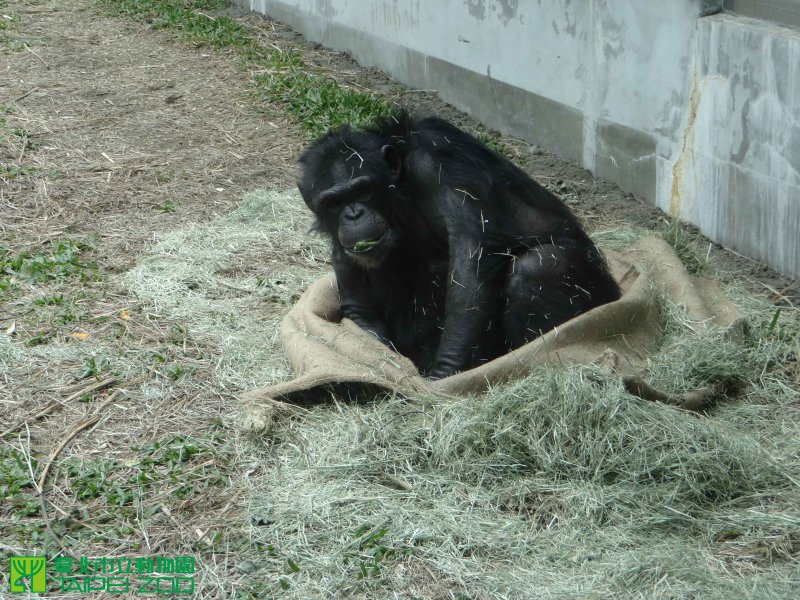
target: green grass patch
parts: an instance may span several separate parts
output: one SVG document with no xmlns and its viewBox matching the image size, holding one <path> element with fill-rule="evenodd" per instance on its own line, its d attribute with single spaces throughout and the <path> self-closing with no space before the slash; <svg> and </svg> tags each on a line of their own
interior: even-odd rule
<svg viewBox="0 0 800 600">
<path fill-rule="evenodd" d="M 243 47 L 250 44 L 245 28 L 234 19 L 224 15 L 212 15 L 202 11 L 225 9 L 231 3 L 220 0 L 99 0 L 116 12 L 145 20 L 157 28 L 165 28 L 179 33 L 183 38 L 199 47 L 210 46 L 217 48 L 234 47 Z"/>
<path fill-rule="evenodd" d="M 484 144 L 497 152 L 507 157 L 511 157 L 513 153 L 509 147 L 502 140 L 501 135 L 495 132 L 487 132 L 484 127 L 479 127 L 475 133 L 475 137 Z"/>
<path fill-rule="evenodd" d="M 158 170 L 158 169 L 154 171 L 154 177 L 158 183 L 167 183 L 173 180 L 175 176 L 175 172 L 173 169 L 163 170 Z"/>
<path fill-rule="evenodd" d="M 58 534 L 79 537 L 86 535 L 85 523 L 93 529 L 103 522 L 112 526 L 111 535 L 130 534 L 136 529 L 135 520 L 138 516 L 151 517 L 158 509 L 159 504 L 149 505 L 147 499 L 156 494 L 162 502 L 181 501 L 214 486 L 228 486 L 228 480 L 222 467 L 234 457 L 224 436 L 216 429 L 206 438 L 170 434 L 133 450 L 134 458 L 126 461 L 69 457 L 57 464 L 58 473 L 51 478 L 65 482 L 63 490 L 74 498 L 76 514 L 83 514 L 81 523 L 70 518 L 53 520 L 53 528 Z M 33 457 L 29 463 L 26 454 L 4 443 L 0 448 L 0 499 L 17 520 L 39 516 L 41 509 L 32 481 L 32 475 L 38 477 L 40 464 Z M 19 520 L 20 529 L 12 533 L 34 545 L 45 532 L 41 521 L 30 522 Z M 211 458 L 215 460 L 212 466 L 200 466 Z"/>
<path fill-rule="evenodd" d="M 0 49 L 4 49 L 12 51 L 21 51 L 26 45 L 14 35 L 15 25 L 20 21 L 20 16 L 15 13 L 5 13 L 0 15 Z M 5 8 L 7 4 L 0 4 L 0 8 Z"/>
<path fill-rule="evenodd" d="M 171 213 L 177 211 L 177 206 L 174 200 L 170 199 L 167 199 L 160 205 L 155 206 L 154 209 L 160 212 L 165 213 Z"/>
<path fill-rule="evenodd" d="M 38 306 L 65 306 L 65 299 L 62 293 L 58 295 L 48 296 L 44 296 L 39 298 L 34 301 L 34 304 Z"/>
<path fill-rule="evenodd" d="M 683 263 L 689 273 L 698 274 L 707 274 L 711 272 L 710 263 L 707 255 L 701 254 L 697 244 L 699 236 L 695 233 L 685 224 L 678 219 L 673 219 L 660 233 L 661 237 L 671 245 Z"/>
<path fill-rule="evenodd" d="M 84 282 L 98 279 L 99 274 L 96 262 L 83 258 L 91 249 L 88 245 L 78 242 L 67 240 L 54 242 L 49 251 L 35 254 L 27 252 L 14 254 L 6 248 L 0 247 L 0 287 L 4 280 L 7 284 L 13 278 L 24 279 L 34 283 L 72 279 L 77 279 Z"/>
<path fill-rule="evenodd" d="M 255 78 L 257 89 L 267 100 L 282 104 L 311 136 L 318 136 L 332 128 L 345 124 L 356 126 L 363 125 L 372 121 L 378 116 L 391 114 L 391 105 L 377 96 L 346 88 L 326 74 L 309 72 L 304 64 L 295 62 L 292 56 L 279 56 L 270 61 L 271 69 Z"/>
<path fill-rule="evenodd" d="M 6 165 L 0 165 L 0 179 L 16 179 L 34 176 L 38 172 L 36 168 L 32 167 L 26 167 Z"/>
<path fill-rule="evenodd" d="M 376 95 L 347 87 L 323 72 L 304 63 L 299 53 L 266 48 L 259 44 L 250 30 L 231 17 L 221 14 L 212 15 L 204 11 L 219 11 L 230 3 L 219 0 L 99 0 L 105 5 L 118 12 L 151 22 L 154 27 L 173 31 L 192 44 L 236 51 L 250 70 L 259 72 L 255 77 L 256 96 L 264 100 L 280 104 L 290 113 L 309 136 L 318 136 L 331 128 L 347 123 L 357 126 L 391 113 L 391 105 Z"/>
<path fill-rule="evenodd" d="M 111 368 L 107 359 L 102 356 L 91 356 L 86 358 L 78 376 L 79 379 L 95 378 L 99 380 L 102 376 L 111 372 Z"/>
<path fill-rule="evenodd" d="M 69 240 L 52 242 L 48 249 L 35 252 L 14 252 L 0 245 L 0 301 L 9 301 L 19 296 L 25 290 L 34 287 L 47 287 L 76 281 L 83 284 L 102 279 L 97 263 L 88 257 L 91 247 L 83 243 Z M 48 294 L 34 300 L 33 305 L 39 307 L 61 307 L 60 321 L 64 322 L 76 320 L 69 309 L 70 303 L 65 306 L 63 294 L 56 294 L 54 290 L 48 290 Z"/>
<path fill-rule="evenodd" d="M 18 450 L 6 444 L 0 444 L 0 499 L 7 501 L 13 501 L 14 498 L 20 491 L 32 488 L 29 466 L 27 462 L 27 458 Z M 30 468 L 37 469 L 37 462 L 32 460 Z"/>
</svg>

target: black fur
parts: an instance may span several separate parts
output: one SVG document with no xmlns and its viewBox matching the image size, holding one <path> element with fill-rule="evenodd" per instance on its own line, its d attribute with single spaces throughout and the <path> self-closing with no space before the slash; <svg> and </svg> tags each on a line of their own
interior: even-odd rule
<svg viewBox="0 0 800 600">
<path fill-rule="evenodd" d="M 414 119 L 402 114 L 361 130 L 345 126 L 330 132 L 311 144 L 301 157 L 302 174 L 298 184 L 304 200 L 317 217 L 316 229 L 332 236 L 333 260 L 344 315 L 412 359 L 422 372 L 436 379 L 477 365 L 517 347 L 587 310 L 619 298 L 619 288 L 608 272 L 604 260 L 567 206 L 505 158 L 441 118 Z"/>
</svg>

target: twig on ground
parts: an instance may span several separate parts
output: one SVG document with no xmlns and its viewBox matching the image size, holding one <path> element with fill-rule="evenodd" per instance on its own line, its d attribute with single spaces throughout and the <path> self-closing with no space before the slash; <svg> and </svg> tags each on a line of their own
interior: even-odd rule
<svg viewBox="0 0 800 600">
<path fill-rule="evenodd" d="M 96 424 L 101 418 L 106 407 L 113 403 L 123 391 L 122 389 L 117 389 L 99 406 L 90 417 L 76 424 L 70 432 L 49 455 L 41 475 L 38 481 L 40 490 L 44 490 L 44 485 L 51 466 L 56 458 L 69 442 L 82 432 Z M 146 374 L 128 382 L 128 386 L 142 381 L 147 378 Z M 75 392 L 78 395 L 83 392 Z M 71 398 L 77 396 L 74 394 Z"/>
<path fill-rule="evenodd" d="M 51 400 L 45 406 L 32 416 L 22 420 L 21 421 L 0 433 L 0 438 L 4 437 L 8 434 L 18 430 L 24 426 L 29 424 L 50 413 L 57 408 L 62 407 L 72 401 L 84 395 L 114 384 L 118 381 L 114 376 L 107 379 L 82 387 L 62 401 L 58 400 Z"/>
<path fill-rule="evenodd" d="M 57 407 L 61 406 L 60 401 L 52 400 L 38 412 L 32 416 L 26 419 L 24 419 L 0 433 L 0 438 L 4 437 L 8 434 L 16 431 L 38 419 L 48 414 Z"/>
<path fill-rule="evenodd" d="M 22 95 L 15 99 L 14 98 L 14 103 L 16 103 L 22 100 L 39 89 L 38 87 L 35 87 L 30 90 Z"/>
<path fill-rule="evenodd" d="M 41 61 L 45 68 L 49 70 L 50 68 L 49 64 L 45 61 L 34 51 L 26 44 L 24 44 L 24 46 L 25 50 L 29 52 L 35 56 L 39 61 Z"/>
<path fill-rule="evenodd" d="M 50 454 L 47 459 L 44 469 L 38 481 L 39 490 L 43 490 L 50 468 L 57 457 L 70 441 L 76 437 L 83 431 L 96 423 L 100 419 L 100 414 L 96 414 L 91 417 L 77 424 L 67 436 L 58 445 Z"/>
</svg>

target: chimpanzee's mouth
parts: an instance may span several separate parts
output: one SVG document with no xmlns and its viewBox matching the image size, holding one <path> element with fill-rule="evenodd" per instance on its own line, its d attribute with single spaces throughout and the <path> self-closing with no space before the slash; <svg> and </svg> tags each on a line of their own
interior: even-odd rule
<svg viewBox="0 0 800 600">
<path fill-rule="evenodd" d="M 355 253 L 367 253 L 371 251 L 376 247 L 383 241 L 386 236 L 385 232 L 380 238 L 373 240 L 361 240 L 357 242 L 352 246 L 347 248 L 348 251 Z"/>
</svg>

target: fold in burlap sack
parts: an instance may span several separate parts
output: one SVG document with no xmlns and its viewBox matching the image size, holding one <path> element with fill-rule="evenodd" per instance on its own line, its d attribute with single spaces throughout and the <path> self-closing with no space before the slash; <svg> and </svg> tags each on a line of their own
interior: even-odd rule
<svg viewBox="0 0 800 600">
<path fill-rule="evenodd" d="M 628 391 L 642 397 L 695 409 L 704 406 L 720 389 L 689 390 L 682 394 L 668 394 L 656 390 L 641 378 L 641 369 L 649 356 L 656 351 L 659 332 L 656 305 L 657 294 L 663 294 L 685 310 L 697 328 L 744 326 L 742 316 L 711 279 L 690 276 L 668 243 L 656 238 L 642 238 L 624 252 L 606 252 L 609 265 L 623 292 L 619 300 L 596 308 L 573 319 L 532 342 L 479 367 L 434 382 L 421 377 L 411 361 L 393 351 L 341 315 L 335 278 L 331 275 L 317 281 L 306 291 L 284 319 L 282 326 L 282 341 L 296 374 L 296 379 L 249 393 L 251 400 L 276 400 L 288 402 L 307 402 L 330 397 L 329 392 L 380 389 L 406 394 L 429 393 L 464 395 L 483 392 L 491 385 L 528 375 L 539 365 L 600 364 L 620 375 Z"/>
</svg>

